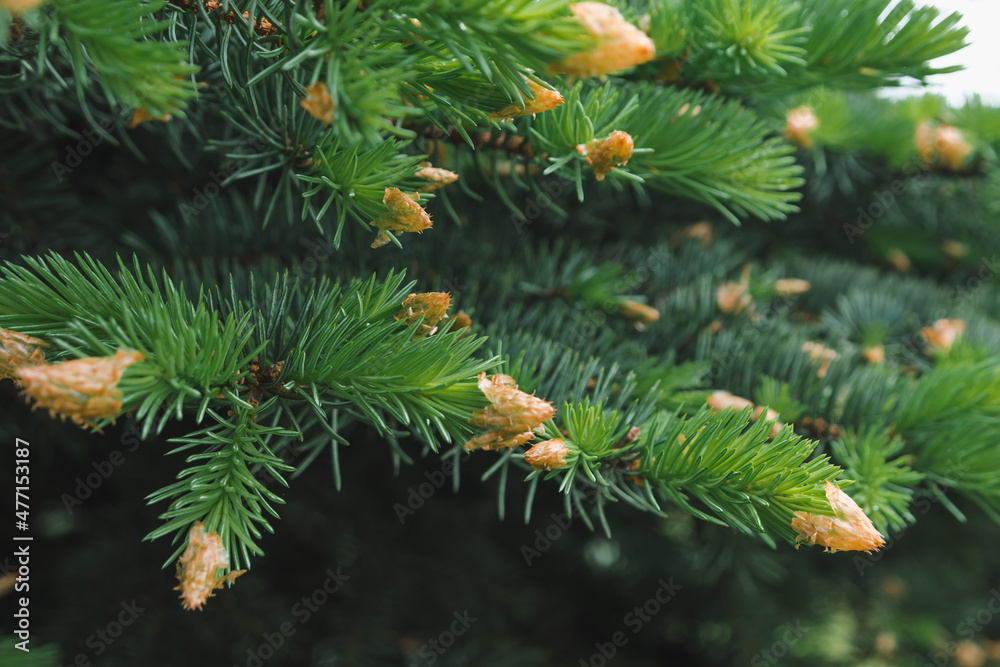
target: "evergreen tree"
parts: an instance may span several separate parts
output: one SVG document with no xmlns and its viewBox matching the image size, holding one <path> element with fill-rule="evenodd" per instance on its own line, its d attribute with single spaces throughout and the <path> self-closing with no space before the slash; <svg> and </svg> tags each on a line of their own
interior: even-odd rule
<svg viewBox="0 0 1000 667">
<path fill-rule="evenodd" d="M 1000 518 L 1000 296 L 996 284 L 999 111 L 974 99 L 955 109 L 934 95 L 889 102 L 875 91 L 949 73 L 930 62 L 966 45 L 961 18 L 904 0 L 628 0 L 610 4 L 561 0 L 214 1 L 0 0 L 0 182 L 4 195 L 0 277 L 0 374 L 8 418 L 0 425 L 14 482 L 30 495 L 19 535 L 33 537 L 31 590 L 18 588 L 14 561 L 3 563 L 13 614 L 31 599 L 30 655 L 9 641 L 0 650 L 2 664 L 576 665 L 633 664 L 981 664 L 1000 647 L 990 640 L 995 569 L 987 560 Z"/>
</svg>

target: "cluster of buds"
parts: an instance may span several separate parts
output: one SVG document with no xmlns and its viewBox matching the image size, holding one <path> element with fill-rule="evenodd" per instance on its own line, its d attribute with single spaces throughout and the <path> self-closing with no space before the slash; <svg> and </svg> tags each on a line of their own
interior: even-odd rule
<svg viewBox="0 0 1000 667">
<path fill-rule="evenodd" d="M 921 334 L 929 346 L 926 350 L 926 354 L 930 355 L 937 351 L 949 352 L 952 346 L 964 333 L 965 323 L 962 319 L 939 319 L 931 326 L 921 328 Z"/>
<path fill-rule="evenodd" d="M 264 37 L 274 35 L 277 31 L 277 27 L 265 17 L 260 17 L 255 21 L 251 21 L 249 11 L 245 11 L 242 15 L 244 19 L 251 23 L 255 32 L 259 35 Z"/>
<path fill-rule="evenodd" d="M 918 124 L 915 134 L 915 142 L 918 154 L 925 164 L 931 164 L 936 156 L 942 165 L 948 169 L 955 171 L 960 169 L 964 166 L 969 155 L 973 153 L 974 148 L 965 138 L 961 131 L 950 125 L 942 124 L 933 129 L 930 121 L 924 120 Z"/>
<path fill-rule="evenodd" d="M 555 415 L 556 409 L 548 402 L 519 390 L 514 379 L 507 375 L 497 374 L 487 380 L 485 371 L 478 376 L 478 386 L 490 402 L 488 406 L 475 412 L 468 422 L 482 432 L 465 443 L 466 450 L 482 449 L 487 450 L 495 450 L 523 445 L 534 438 L 533 431 Z"/>
<path fill-rule="evenodd" d="M 784 136 L 789 142 L 801 148 L 807 149 L 813 147 L 813 139 L 811 134 L 819 125 L 819 121 L 812 108 L 807 105 L 802 105 L 787 112 Z"/>
<path fill-rule="evenodd" d="M 559 92 L 542 86 L 530 79 L 526 79 L 533 99 L 524 101 L 524 105 L 511 104 L 501 110 L 490 113 L 488 117 L 489 121 L 509 121 L 516 117 L 535 114 L 550 110 L 563 103 L 564 99 Z"/>
<path fill-rule="evenodd" d="M 753 402 L 725 391 L 720 390 L 712 393 L 706 401 L 713 413 L 717 413 L 727 409 L 732 409 L 737 412 L 749 407 L 754 408 L 751 417 L 751 422 L 755 422 L 764 415 L 765 421 L 774 421 L 768 437 L 773 439 L 778 435 L 784 426 L 781 422 L 777 421 L 780 415 L 772 409 L 761 406 L 755 406 Z"/>
<path fill-rule="evenodd" d="M 536 470 L 553 470 L 567 467 L 567 456 L 570 451 L 564 439 L 556 438 L 537 443 L 527 450 L 524 455 L 524 460 Z"/>
<path fill-rule="evenodd" d="M 432 192 L 452 183 L 458 179 L 458 174 L 449 170 L 434 167 L 427 163 L 421 163 L 421 169 L 414 173 L 416 177 L 428 182 L 427 184 L 418 188 L 418 192 Z"/>
<path fill-rule="evenodd" d="M 852 498 L 831 482 L 825 484 L 825 492 L 834 514 L 833 516 L 816 515 L 804 512 L 796 512 L 791 523 L 792 528 L 797 532 L 796 545 L 803 540 L 826 547 L 826 552 L 847 551 L 867 551 L 876 550 L 884 544 L 884 540 L 871 521 Z"/>
<path fill-rule="evenodd" d="M 636 66 L 654 59 L 657 53 L 653 41 L 637 27 L 627 22 L 616 8 L 599 2 L 580 2 L 570 6 L 576 18 L 596 41 L 596 46 L 588 51 L 575 54 L 549 67 L 550 72 L 581 76 L 601 76 Z"/>
<path fill-rule="evenodd" d="M 826 375 L 832 362 L 839 359 L 839 354 L 835 351 L 817 342 L 806 342 L 801 346 L 801 351 L 809 355 L 812 363 L 821 365 L 817 372 L 817 378 L 824 378 Z"/>
<path fill-rule="evenodd" d="M 577 150 L 579 154 L 585 157 L 589 165 L 593 168 L 596 180 L 602 181 L 607 174 L 626 164 L 632 155 L 634 147 L 632 137 L 624 131 L 615 131 L 603 139 L 594 139 L 584 144 L 577 145 Z"/>
<path fill-rule="evenodd" d="M 437 323 L 445 317 L 450 306 L 451 297 L 449 293 L 443 292 L 418 293 L 412 293 L 403 301 L 400 313 L 394 317 L 397 321 L 401 321 L 408 326 L 422 319 L 421 323 L 414 338 L 422 338 L 437 332 Z"/>
<path fill-rule="evenodd" d="M 15 378 L 17 369 L 23 366 L 36 366 L 44 363 L 44 353 L 38 348 L 49 346 L 44 341 L 13 331 L 0 329 L 0 379 L 7 378 Z"/>
<path fill-rule="evenodd" d="M 93 420 L 108 419 L 113 421 L 122 411 L 122 394 L 118 385 L 126 368 L 145 357 L 137 351 L 118 350 L 114 357 L 90 357 L 53 364 L 24 365 L 17 369 L 16 375 L 26 395 L 34 400 L 34 408 L 41 407 L 47 408 L 53 417 L 68 418 L 82 426 L 94 426 Z"/>
<path fill-rule="evenodd" d="M 228 570 L 230 565 L 228 555 L 219 534 L 205 531 L 204 525 L 200 521 L 194 523 L 189 533 L 187 548 L 179 559 L 177 567 L 177 576 L 180 583 L 175 589 L 181 591 L 182 606 L 188 610 L 200 610 L 209 597 L 214 595 L 213 591 L 220 588 L 226 583 L 231 583 L 247 570 L 241 570 L 220 574 L 218 570 Z"/>
<path fill-rule="evenodd" d="M 388 210 L 369 224 L 378 228 L 379 234 L 370 247 L 377 248 L 390 242 L 388 231 L 393 231 L 397 233 L 413 232 L 421 233 L 432 226 L 431 218 L 418 202 L 419 198 L 419 193 L 405 193 L 394 187 L 386 187 L 383 202 Z"/>
<path fill-rule="evenodd" d="M 311 115 L 321 121 L 332 124 L 336 106 L 325 83 L 317 82 L 305 88 L 308 97 L 300 101 L 300 105 Z"/>
</svg>

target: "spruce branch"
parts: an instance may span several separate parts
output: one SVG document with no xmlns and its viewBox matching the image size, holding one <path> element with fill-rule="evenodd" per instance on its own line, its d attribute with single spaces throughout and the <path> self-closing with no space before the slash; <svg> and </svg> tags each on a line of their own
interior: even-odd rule
<svg viewBox="0 0 1000 667">
<path fill-rule="evenodd" d="M 803 439 L 787 427 L 771 440 L 772 422 L 759 418 L 752 426 L 750 409 L 714 414 L 705 409 L 688 418 L 654 409 L 660 394 L 656 388 L 637 398 L 634 375 L 622 377 L 616 367 L 602 368 L 596 359 L 575 368 L 558 363 L 550 352 L 537 360 L 521 355 L 508 368 L 525 379 L 525 387 L 543 391 L 543 396 L 568 398 L 539 438 L 561 434 L 558 447 L 566 447 L 557 466 L 535 468 L 525 481 L 540 477 L 557 482 L 570 507 L 586 516 L 580 498 L 588 498 L 606 532 L 610 530 L 603 509 L 606 503 L 621 500 L 642 510 L 662 513 L 661 501 L 670 502 L 697 517 L 758 536 L 773 545 L 772 532 L 793 541 L 797 535 L 791 524 L 796 512 L 827 516 L 832 513 L 824 491 L 825 483 L 838 477 L 840 471 L 824 456 L 814 457 L 815 442 Z M 484 478 L 501 471 L 504 481 L 509 464 L 526 465 L 532 450 L 522 458 L 502 455 Z M 572 351 L 563 351 L 562 358 L 570 358 Z"/>
<path fill-rule="evenodd" d="M 831 443 L 833 457 L 844 466 L 844 475 L 855 482 L 850 488 L 852 496 L 881 532 L 889 528 L 896 532 L 915 520 L 908 508 L 914 495 L 914 489 L 924 478 L 923 474 L 910 468 L 913 459 L 912 455 L 901 455 L 905 443 L 897 436 L 892 436 L 881 428 L 867 428 L 858 432 L 844 431 L 840 438 Z"/>
<path fill-rule="evenodd" d="M 54 18 L 65 32 L 68 55 L 73 66 L 78 97 L 83 105 L 90 67 L 96 69 L 111 103 L 141 108 L 156 118 L 180 112 L 188 100 L 195 95 L 193 87 L 186 79 L 198 69 L 183 62 L 181 45 L 150 39 L 164 31 L 170 23 L 151 18 L 151 14 L 163 8 L 166 3 L 160 2 L 126 5 L 110 5 L 99 0 L 58 0 L 54 5 Z"/>
<path fill-rule="evenodd" d="M 765 541 L 774 544 L 768 530 L 788 539 L 796 537 L 790 523 L 795 512 L 830 514 L 823 491 L 824 483 L 838 477 L 840 471 L 825 456 L 811 457 L 816 444 L 794 434 L 788 427 L 772 440 L 768 436 L 772 424 L 761 418 L 750 426 L 751 411 L 747 408 L 739 412 L 730 410 L 714 415 L 705 410 L 687 420 L 663 413 L 644 429 L 635 446 L 646 450 L 638 470 L 663 496 L 695 515 L 710 521 L 727 525 L 748 534 L 760 534 Z M 707 512 L 692 504 L 689 496 L 698 500 Z"/>
<path fill-rule="evenodd" d="M 403 30 L 415 37 L 407 43 L 410 50 L 421 51 L 439 61 L 456 60 L 469 74 L 478 72 L 513 99 L 529 92 L 522 79 L 526 70 L 542 71 L 548 65 L 571 53 L 584 50 L 591 45 L 592 40 L 570 13 L 570 2 L 566 0 L 545 0 L 541 2 L 528 2 L 524 0 L 449 0 L 445 2 L 429 2 L 405 3 L 406 16 L 396 19 Z"/>
<path fill-rule="evenodd" d="M 170 506 L 159 518 L 167 522 L 143 538 L 149 541 L 175 532 L 174 542 L 187 535 L 190 527 L 195 521 L 202 521 L 208 531 L 219 533 L 234 569 L 249 567 L 251 555 L 264 555 L 255 540 L 262 538 L 261 528 L 273 533 L 273 528 L 264 513 L 276 519 L 278 515 L 271 503 L 284 504 L 283 500 L 254 476 L 252 466 L 262 467 L 283 486 L 289 486 L 280 473 L 294 470 L 271 451 L 267 444 L 269 437 L 298 435 L 296 431 L 275 427 L 267 427 L 257 423 L 258 415 L 264 414 L 278 400 L 276 396 L 267 403 L 254 408 L 234 403 L 234 413 L 225 418 L 209 409 L 208 414 L 216 423 L 212 426 L 170 441 L 181 445 L 166 454 L 174 454 L 197 449 L 184 460 L 190 466 L 178 473 L 178 482 L 149 495 L 146 501 L 151 504 L 170 499 Z M 183 543 L 164 565 L 169 566 L 185 547 Z"/>
<path fill-rule="evenodd" d="M 566 104 L 539 116 L 529 130 L 537 151 L 548 153 L 547 172 L 560 171 L 578 183 L 584 158 L 577 146 L 620 129 L 630 134 L 636 145 L 626 171 L 618 168 L 615 175 L 633 174 L 648 186 L 707 203 L 737 223 L 737 216 L 750 214 L 763 219 L 782 218 L 796 208 L 791 204 L 801 196 L 791 190 L 802 184 L 801 169 L 793 163 L 792 147 L 770 135 L 766 123 L 747 108 L 696 92 L 625 82 L 598 88 L 581 83 L 566 93 Z"/>
<path fill-rule="evenodd" d="M 686 38 L 687 48 L 674 63 L 668 80 L 709 81 L 728 92 L 757 97 L 788 93 L 822 84 L 842 89 L 863 89 L 899 85 L 902 78 L 911 77 L 922 80 L 931 75 L 954 71 L 955 67 L 935 68 L 928 62 L 963 48 L 968 30 L 958 26 L 961 17 L 955 12 L 943 18 L 935 7 L 918 7 L 910 0 L 890 6 L 890 0 L 808 0 L 795 6 L 773 0 L 739 3 L 715 0 L 710 3 L 668 3 L 651 11 L 651 33 L 661 54 L 675 56 L 681 51 L 680 42 Z"/>
<path fill-rule="evenodd" d="M 805 65 L 806 50 L 802 46 L 808 29 L 795 23 L 796 7 L 780 0 L 754 0 L 750 2 L 735 0 L 710 0 L 709 2 L 693 4 L 694 10 L 691 23 L 691 49 L 693 53 L 690 64 L 703 79 L 725 80 L 757 75 L 788 76 L 787 68 Z"/>
<path fill-rule="evenodd" d="M 415 176 L 422 157 L 402 154 L 400 144 L 392 139 L 381 142 L 369 150 L 361 151 L 357 146 L 345 145 L 333 132 L 325 134 L 315 150 L 315 175 L 299 174 L 298 179 L 316 186 L 302 193 L 306 199 L 319 196 L 323 202 L 316 216 L 319 220 L 333 206 L 336 212 L 336 231 L 333 238 L 334 245 L 339 246 L 343 229 L 349 215 L 365 229 L 371 230 L 371 224 L 390 212 L 385 200 L 387 191 L 400 185 L 412 191 L 419 187 L 420 181 Z"/>
</svg>

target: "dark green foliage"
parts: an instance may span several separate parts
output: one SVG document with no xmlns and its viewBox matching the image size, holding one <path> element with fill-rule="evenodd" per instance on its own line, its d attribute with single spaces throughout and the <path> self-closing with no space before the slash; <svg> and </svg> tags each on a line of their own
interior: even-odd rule
<svg viewBox="0 0 1000 667">
<path fill-rule="evenodd" d="M 962 47 L 967 33 L 955 16 L 888 0 L 620 2 L 624 18 L 649 30 L 658 58 L 598 79 L 569 80 L 549 66 L 595 46 L 565 0 L 146 2 L 54 1 L 0 23 L 7 32 L 0 56 L 1 327 L 44 339 L 49 364 L 135 349 L 144 357 L 124 371 L 118 424 L 100 419 L 101 437 L 29 410 L 11 381 L 0 383 L 12 418 L 0 425 L 4 437 L 31 439 L 39 544 L 53 544 L 39 555 L 37 664 L 68 664 L 80 653 L 97 659 L 86 639 L 123 599 L 136 597 L 146 616 L 108 650 L 106 664 L 248 664 L 266 635 L 291 619 L 295 630 L 269 664 L 431 664 L 426 649 L 465 608 L 479 619 L 434 663 L 499 665 L 591 665 L 617 630 L 626 632 L 628 664 L 759 664 L 794 620 L 810 628 L 784 659 L 790 664 L 915 664 L 957 636 L 962 615 L 986 604 L 1000 503 L 998 450 L 1000 311 L 995 265 L 1000 114 L 977 99 L 952 109 L 936 96 L 886 101 L 867 90 L 946 72 L 929 61 Z M 501 373 L 558 410 L 532 437 L 566 441 L 566 466 L 535 471 L 522 448 L 468 452 L 472 416 L 488 406 L 478 378 Z M 176 604 L 172 567 L 197 521 L 220 535 L 233 568 L 254 568 L 211 600 L 200 622 Z M 843 486 L 888 540 L 881 552 L 829 556 L 801 546 L 791 521 L 797 512 L 829 516 L 825 484 Z M 458 172 L 458 183 L 418 197 L 435 224 L 379 250 L 370 247 L 387 188 L 417 192 L 424 161 Z M 598 183 L 581 146 L 619 130 L 635 141 L 629 160 Z M 409 293 L 449 291 L 451 311 L 431 336 L 399 311 Z M 351 578 L 302 624 L 294 609 L 340 565 Z M 531 100 L 532 82 L 565 97 L 557 108 L 507 121 L 494 113 Z M 951 346 L 932 349 L 922 331 L 944 317 L 963 320 L 965 330 Z M 630 613 L 675 579 L 683 588 L 634 632 Z M 330 123 L 300 104 L 315 84 L 324 84 L 335 109 Z M 786 114 L 807 105 L 819 122 L 805 141 L 786 129 Z M 712 412 L 705 402 L 717 390 L 754 402 L 750 408 Z M 959 131 L 955 155 L 920 143 L 942 129 Z M 741 308 L 722 307 L 718 290 L 742 285 L 747 295 Z M 927 562 L 955 561 L 934 585 Z M 129 126 L 137 109 L 170 120 Z M 808 291 L 790 295 L 778 280 L 808 280 Z M 471 330 L 452 328 L 459 309 L 471 316 Z M 109 448 L 129 453 L 112 465 Z"/>
</svg>

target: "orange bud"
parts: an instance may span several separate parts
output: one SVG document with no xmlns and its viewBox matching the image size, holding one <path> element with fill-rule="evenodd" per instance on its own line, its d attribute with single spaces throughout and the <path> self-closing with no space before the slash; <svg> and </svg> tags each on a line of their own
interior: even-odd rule
<svg viewBox="0 0 1000 667">
<path fill-rule="evenodd" d="M 218 574 L 219 569 L 229 569 L 229 559 L 220 536 L 216 533 L 206 532 L 201 521 L 194 523 L 189 533 L 188 546 L 178 561 L 177 574 L 180 584 L 174 590 L 181 590 L 182 607 L 188 610 L 200 610 L 209 597 L 213 597 L 213 591 L 221 587 L 227 582 L 231 583 L 247 570 L 234 571 L 223 575 Z"/>
<path fill-rule="evenodd" d="M 417 201 L 420 196 L 416 193 L 405 193 L 394 187 L 387 187 L 383 198 L 383 202 L 388 210 L 377 219 L 369 223 L 373 226 L 377 227 L 380 233 L 371 247 L 376 248 L 386 244 L 390 239 L 386 232 L 390 230 L 398 233 L 409 232 L 415 232 L 420 233 L 433 225 L 430 217 Z"/>
<path fill-rule="evenodd" d="M 511 104 L 501 110 L 490 113 L 488 117 L 489 121 L 509 121 L 514 117 L 536 114 L 553 109 L 565 100 L 559 92 L 542 86 L 530 79 L 526 79 L 532 95 L 532 100 L 525 100 L 523 107 L 518 104 Z"/>
<path fill-rule="evenodd" d="M 27 365 L 39 365 L 44 363 L 44 353 L 37 347 L 48 347 L 47 343 L 38 339 L 13 331 L 0 329 L 0 379 L 7 378 L 15 378 L 16 371 L 19 367 Z"/>
<path fill-rule="evenodd" d="M 941 244 L 941 251 L 949 258 L 955 260 L 961 259 L 967 256 L 969 252 L 969 248 L 968 245 L 952 239 L 946 239 Z"/>
<path fill-rule="evenodd" d="M 0 8 L 2 8 L 13 14 L 18 14 L 30 10 L 43 3 L 45 0 L 0 0 Z"/>
<path fill-rule="evenodd" d="M 751 416 L 751 422 L 756 422 L 763 414 L 766 421 L 773 421 L 774 422 L 770 431 L 769 432 L 768 437 L 772 439 L 776 437 L 784 426 L 781 422 L 777 421 L 780 415 L 772 409 L 761 406 L 755 408 Z"/>
<path fill-rule="evenodd" d="M 172 119 L 170 113 L 160 117 L 154 116 L 144 109 L 136 107 L 133 111 L 133 115 L 130 124 L 130 128 L 134 128 L 141 123 L 154 120 L 162 122 L 167 122 Z"/>
<path fill-rule="evenodd" d="M 964 332 L 965 324 L 963 320 L 959 319 L 939 319 L 930 327 L 922 327 L 921 334 L 929 345 L 928 354 L 935 350 L 949 351 L 956 340 L 961 337 Z"/>
<path fill-rule="evenodd" d="M 409 326 L 421 318 L 423 319 L 416 337 L 421 337 L 435 333 L 437 329 L 436 324 L 445 316 L 450 305 L 450 294 L 444 292 L 420 293 L 412 293 L 403 301 L 401 312 L 394 317 L 398 321 L 402 320 L 405 325 Z"/>
<path fill-rule="evenodd" d="M 613 171 L 618 167 L 626 164 L 632 155 L 634 146 L 631 136 L 623 131 L 614 131 L 607 137 L 603 139 L 593 139 L 585 144 L 581 144 L 576 147 L 578 152 L 586 158 L 589 165 L 593 168 L 596 180 L 602 181 L 607 173 Z"/>
<path fill-rule="evenodd" d="M 336 106 L 325 83 L 317 82 L 305 88 L 308 97 L 300 101 L 300 105 L 316 118 L 327 123 L 332 123 Z"/>
<path fill-rule="evenodd" d="M 450 326 L 448 330 L 453 331 L 460 329 L 471 327 L 472 321 L 469 315 L 463 310 L 461 310 L 453 316 Z"/>
<path fill-rule="evenodd" d="M 716 293 L 717 305 L 722 312 L 729 314 L 737 314 L 743 311 L 746 307 L 750 305 L 752 299 L 748 291 L 748 286 L 744 283 L 728 282 L 718 288 Z"/>
<path fill-rule="evenodd" d="M 554 415 L 556 410 L 550 403 L 517 389 L 517 385 L 511 376 L 496 374 L 487 380 L 485 371 L 479 375 L 479 387 L 490 402 L 489 406 L 475 412 L 468 422 L 483 432 L 466 442 L 465 449 L 471 450 L 480 448 L 490 450 L 519 446 L 531 440 L 534 436 L 533 430 L 539 427 Z"/>
<path fill-rule="evenodd" d="M 796 539 L 796 547 L 802 539 L 826 547 L 827 552 L 846 551 L 865 551 L 869 552 L 882 546 L 885 542 L 870 520 L 851 497 L 834 484 L 827 482 L 825 486 L 826 495 L 835 516 L 816 515 L 803 512 L 796 512 L 791 523 L 792 528 L 799 533 Z"/>
<path fill-rule="evenodd" d="M 432 192 L 458 180 L 458 174 L 445 169 L 432 167 L 429 163 L 424 163 L 419 171 L 415 174 L 418 178 L 428 181 L 428 184 L 418 188 L 418 192 Z"/>
<path fill-rule="evenodd" d="M 713 240 L 713 228 L 711 222 L 703 221 L 685 227 L 673 235 L 670 240 L 671 247 L 676 247 L 682 242 L 687 239 L 699 239 L 704 247 L 711 247 Z"/>
<path fill-rule="evenodd" d="M 728 408 L 731 408 L 737 411 L 753 406 L 753 402 L 725 391 L 720 390 L 712 393 L 706 401 L 713 412 L 719 412 Z"/>
<path fill-rule="evenodd" d="M 525 460 L 536 470 L 551 470 L 567 467 L 566 457 L 569 452 L 564 439 L 557 438 L 534 444 L 524 455 Z"/>
<path fill-rule="evenodd" d="M 910 270 L 911 266 L 911 262 L 908 256 L 899 248 L 894 248 L 889 250 L 886 256 L 887 261 L 899 272 L 904 273 Z"/>
<path fill-rule="evenodd" d="M 934 132 L 934 146 L 943 165 L 949 169 L 954 170 L 961 168 L 969 154 L 973 153 L 973 146 L 966 141 L 961 131 L 951 125 L 941 125 Z"/>
<path fill-rule="evenodd" d="M 92 357 L 50 364 L 20 366 L 16 373 L 26 395 L 35 400 L 33 408 L 46 407 L 53 417 L 69 418 L 81 426 L 93 426 L 91 420 L 104 419 L 114 420 L 122 411 L 122 396 L 118 384 L 126 368 L 144 358 L 141 352 L 118 350 L 114 357 Z"/>
<path fill-rule="evenodd" d="M 550 72 L 584 76 L 600 76 L 636 66 L 654 59 L 656 55 L 655 45 L 651 39 L 635 26 L 627 22 L 616 8 L 599 2 L 581 2 L 570 5 L 575 17 L 596 40 L 598 44 L 591 50 L 573 55 L 548 67 Z"/>
<path fill-rule="evenodd" d="M 954 647 L 955 664 L 959 667 L 982 667 L 986 662 L 987 654 L 984 648 L 978 643 L 968 640 L 960 640 Z"/>
<path fill-rule="evenodd" d="M 811 134 L 819 125 L 819 121 L 812 108 L 807 105 L 803 105 L 790 110 L 786 114 L 785 138 L 791 143 L 802 148 L 811 148 L 813 144 Z"/>
<path fill-rule="evenodd" d="M 871 347 L 865 348 L 863 355 L 864 359 L 869 363 L 876 364 L 883 363 L 886 358 L 884 346 L 880 345 L 876 345 Z"/>
<path fill-rule="evenodd" d="M 660 317 L 659 311 L 648 305 L 629 300 L 624 300 L 620 306 L 620 311 L 623 316 L 630 321 L 640 324 L 648 324 L 657 321 Z"/>
<path fill-rule="evenodd" d="M 763 415 L 767 421 L 775 420 L 768 435 L 772 439 L 778 435 L 785 425 L 778 421 L 779 414 L 773 410 L 760 406 L 755 406 L 753 402 L 725 391 L 719 390 L 711 394 L 706 401 L 712 412 L 717 413 L 730 408 L 735 411 L 740 411 L 748 407 L 754 408 L 749 421 L 755 422 Z"/>
<path fill-rule="evenodd" d="M 781 279 L 776 280 L 774 285 L 776 292 L 779 296 L 792 296 L 802 294 L 808 291 L 811 286 L 809 282 L 803 279 L 791 278 Z"/>
</svg>

